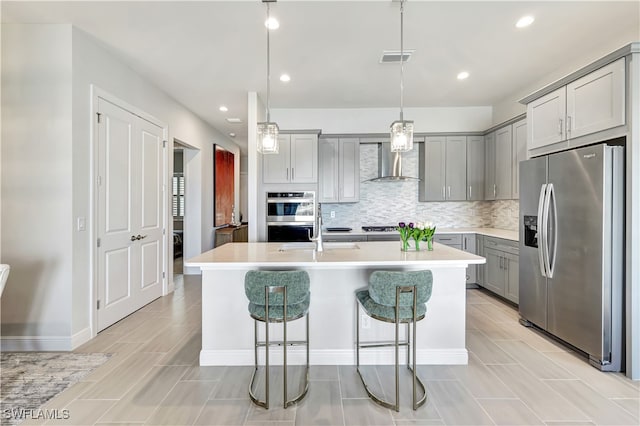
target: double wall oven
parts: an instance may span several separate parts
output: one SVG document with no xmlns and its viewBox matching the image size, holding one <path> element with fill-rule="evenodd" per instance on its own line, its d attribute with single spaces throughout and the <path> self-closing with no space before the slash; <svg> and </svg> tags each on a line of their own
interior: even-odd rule
<svg viewBox="0 0 640 426">
<path fill-rule="evenodd" d="M 310 234 L 314 235 L 314 229 L 316 221 L 316 207 L 315 192 L 311 191 L 300 191 L 298 192 L 268 192 L 266 199 L 266 209 L 267 241 L 272 242 L 285 242 L 308 241 Z"/>
</svg>

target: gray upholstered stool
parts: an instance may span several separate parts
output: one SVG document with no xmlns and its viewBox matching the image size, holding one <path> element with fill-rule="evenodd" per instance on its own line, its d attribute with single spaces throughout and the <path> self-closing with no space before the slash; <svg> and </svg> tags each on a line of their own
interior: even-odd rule
<svg viewBox="0 0 640 426">
<path fill-rule="evenodd" d="M 252 401 L 256 404 L 265 408 L 269 409 L 269 346 L 279 345 L 283 347 L 283 359 L 284 381 L 283 385 L 284 403 L 284 409 L 301 400 L 306 394 L 308 390 L 309 350 L 309 319 L 308 312 L 310 300 L 310 280 L 306 271 L 248 271 L 245 276 L 245 292 L 249 300 L 248 308 L 250 315 L 254 320 L 254 346 L 255 364 L 249 388 L 249 394 Z M 306 345 L 306 366 L 304 388 L 302 392 L 292 399 L 288 401 L 287 386 L 287 346 Z M 258 347 L 265 347 L 265 401 L 260 401 L 254 394 L 254 382 L 258 368 Z M 306 316 L 306 336 L 304 341 L 287 341 L 287 322 Z M 269 323 L 279 322 L 283 323 L 283 341 L 269 341 Z M 265 341 L 258 341 L 258 321 L 265 323 Z"/>
<path fill-rule="evenodd" d="M 420 271 L 397 272 L 393 271 L 376 271 L 371 274 L 368 288 L 356 291 L 356 299 L 368 316 L 381 321 L 395 324 L 395 339 L 393 343 L 383 342 L 374 342 L 360 343 L 360 314 L 356 311 L 356 361 L 358 373 L 367 393 L 372 400 L 385 407 L 399 411 L 399 346 L 407 346 L 407 368 L 412 371 L 413 381 L 413 409 L 415 410 L 426 402 L 427 396 L 425 386 L 416 374 L 416 323 L 424 318 L 426 311 L 426 302 L 430 299 L 432 288 L 432 274 L 430 270 Z M 387 346 L 395 346 L 395 403 L 388 402 L 373 394 L 367 385 L 360 371 L 360 349 Z M 407 324 L 407 333 L 405 342 L 399 342 L 399 327 L 402 322 Z M 421 388 L 423 396 L 418 401 L 416 389 L 417 384 Z M 413 324 L 413 333 L 409 332 Z M 413 350 L 411 350 L 411 343 L 413 339 Z M 413 362 L 410 367 L 411 357 Z"/>
</svg>

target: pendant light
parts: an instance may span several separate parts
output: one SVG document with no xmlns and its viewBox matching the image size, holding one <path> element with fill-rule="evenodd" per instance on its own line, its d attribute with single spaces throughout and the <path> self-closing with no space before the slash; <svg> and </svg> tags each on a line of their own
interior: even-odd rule
<svg viewBox="0 0 640 426">
<path fill-rule="evenodd" d="M 275 0 L 262 0 L 263 3 L 266 3 L 267 11 L 267 20 L 265 24 L 267 31 L 267 94 L 266 117 L 266 121 L 257 123 L 257 150 L 263 154 L 278 154 L 279 150 L 278 136 L 279 130 L 277 123 L 271 122 L 270 117 L 270 32 L 271 28 L 270 11 L 270 7 L 269 3 L 277 1 Z"/>
<path fill-rule="evenodd" d="M 413 147 L 413 132 L 414 126 L 413 121 L 404 120 L 403 111 L 403 92 L 404 86 L 403 82 L 404 72 L 404 57 L 403 34 L 403 26 L 404 4 L 405 0 L 400 0 L 400 77 L 400 120 L 394 121 L 390 127 L 390 137 L 391 141 L 390 148 L 392 152 L 403 152 L 410 151 Z"/>
</svg>

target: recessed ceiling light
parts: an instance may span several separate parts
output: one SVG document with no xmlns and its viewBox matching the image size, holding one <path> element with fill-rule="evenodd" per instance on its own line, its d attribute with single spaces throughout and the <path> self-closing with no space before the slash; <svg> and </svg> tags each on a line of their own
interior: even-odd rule
<svg viewBox="0 0 640 426">
<path fill-rule="evenodd" d="M 219 107 L 219 110 L 222 112 L 227 112 L 228 110 L 229 109 L 225 106 L 223 105 Z"/>
<path fill-rule="evenodd" d="M 233 138 L 237 135 L 236 134 L 232 132 L 228 134 L 230 135 L 229 136 Z"/>
<path fill-rule="evenodd" d="M 278 20 L 276 18 L 272 17 L 269 18 L 269 19 L 265 21 L 265 25 L 268 29 L 273 30 L 278 29 L 280 25 Z"/>
<path fill-rule="evenodd" d="M 241 119 L 237 118 L 226 118 L 226 121 L 230 123 L 240 123 L 242 122 Z"/>
<path fill-rule="evenodd" d="M 518 28 L 524 28 L 530 25 L 534 22 L 535 18 L 532 16 L 528 15 L 522 17 L 517 21 L 516 26 Z"/>
<path fill-rule="evenodd" d="M 292 79 L 291 78 L 288 74 L 282 74 L 280 77 L 280 81 L 284 82 L 288 82 Z"/>
<path fill-rule="evenodd" d="M 457 79 L 462 80 L 467 79 L 469 76 L 470 75 L 469 72 L 465 71 L 463 71 L 459 73 L 458 72 Z"/>
</svg>

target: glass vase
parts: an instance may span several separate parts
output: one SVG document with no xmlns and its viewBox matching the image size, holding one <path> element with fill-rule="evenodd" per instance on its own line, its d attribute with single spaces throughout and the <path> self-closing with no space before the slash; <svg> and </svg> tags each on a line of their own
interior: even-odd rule
<svg viewBox="0 0 640 426">
<path fill-rule="evenodd" d="M 415 247 L 415 251 L 420 251 L 420 247 L 419 244 L 420 240 L 415 238 L 414 237 Z"/>
<path fill-rule="evenodd" d="M 427 238 L 427 249 L 428 251 L 432 251 L 433 249 L 433 241 L 430 237 L 428 240 Z"/>
<path fill-rule="evenodd" d="M 407 239 L 401 239 L 401 251 L 409 251 L 409 240 Z"/>
</svg>

